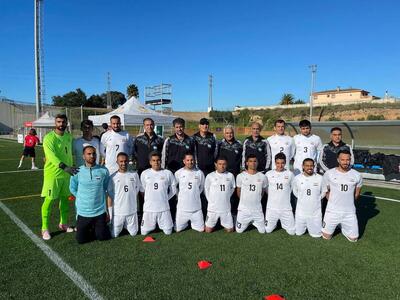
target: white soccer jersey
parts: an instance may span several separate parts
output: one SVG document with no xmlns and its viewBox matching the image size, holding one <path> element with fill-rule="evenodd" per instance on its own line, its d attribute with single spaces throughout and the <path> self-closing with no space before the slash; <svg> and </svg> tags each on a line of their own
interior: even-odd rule
<svg viewBox="0 0 400 300">
<path fill-rule="evenodd" d="M 246 170 L 237 176 L 236 183 L 237 187 L 241 189 L 240 194 L 240 199 L 239 203 L 238 210 L 258 211 L 262 210 L 261 201 L 263 190 L 267 189 L 267 179 L 263 173 L 259 172 L 255 174 L 249 174 Z"/>
<path fill-rule="evenodd" d="M 162 169 L 163 170 L 156 171 L 150 168 L 142 172 L 140 179 L 141 178 L 142 185 L 145 192 L 144 197 L 144 203 L 143 212 L 161 212 L 166 211 L 170 209 L 168 201 L 176 194 L 176 181 L 171 171 Z"/>
<path fill-rule="evenodd" d="M 321 200 L 325 195 L 326 192 L 324 188 L 323 182 L 323 178 L 320 174 L 315 174 L 308 176 L 303 173 L 295 177 L 293 181 L 293 193 L 297 199 L 296 211 L 296 215 L 303 216 L 313 216 L 319 212 L 321 214 Z"/>
<path fill-rule="evenodd" d="M 103 134 L 101 139 L 100 150 L 101 154 L 105 157 L 105 165 L 111 174 L 118 170 L 117 160 L 117 156 L 120 152 L 124 152 L 130 156 L 132 155 L 133 147 L 133 137 L 129 135 L 129 133 L 125 131 L 116 132 L 111 130 Z"/>
<path fill-rule="evenodd" d="M 301 135 L 303 134 L 299 134 L 294 136 L 295 150 L 294 162 L 293 166 L 295 170 L 300 170 L 302 173 L 302 166 L 304 159 L 309 158 L 314 159 L 315 166 L 317 165 L 319 156 L 323 145 L 320 137 L 313 134 L 307 136 Z"/>
<path fill-rule="evenodd" d="M 200 195 L 204 188 L 204 183 L 205 179 L 202 171 L 198 169 L 189 170 L 184 168 L 180 168 L 175 174 L 176 181 L 179 186 L 178 193 L 178 198 L 177 209 L 183 211 L 189 212 L 193 212 L 201 209 L 201 202 Z"/>
<path fill-rule="evenodd" d="M 230 212 L 231 206 L 230 198 L 233 193 L 235 189 L 235 180 L 233 174 L 229 172 L 221 173 L 215 171 L 207 175 L 205 182 L 205 194 L 208 201 L 208 211 L 215 212 Z"/>
<path fill-rule="evenodd" d="M 267 177 L 268 185 L 268 194 L 267 209 L 282 210 L 292 210 L 290 200 L 291 198 L 292 184 L 294 176 L 292 172 L 285 170 L 281 172 L 277 172 L 276 170 L 270 170 L 264 175 Z"/>
<path fill-rule="evenodd" d="M 93 146 L 96 150 L 97 157 L 96 158 L 96 164 L 99 164 L 101 154 L 100 151 L 100 141 L 97 137 L 93 137 L 91 141 L 85 140 L 82 136 L 81 138 L 75 139 L 74 138 L 73 145 L 73 151 L 75 158 L 75 166 L 79 167 L 80 166 L 85 164 L 83 157 L 83 148 L 89 145 Z"/>
<path fill-rule="evenodd" d="M 360 188 L 362 185 L 362 177 L 359 172 L 352 169 L 344 173 L 337 170 L 337 167 L 329 170 L 323 175 L 324 183 L 329 191 L 329 197 L 326 210 L 328 211 L 340 213 L 355 213 L 354 197 L 356 188 Z"/>
<path fill-rule="evenodd" d="M 118 215 L 123 216 L 131 215 L 137 212 L 137 194 L 144 191 L 138 175 L 136 172 L 128 172 L 124 173 L 116 172 L 111 175 L 108 187 L 108 193 L 113 201 L 113 211 L 114 215 Z"/>
<path fill-rule="evenodd" d="M 275 168 L 275 155 L 279 153 L 284 153 L 286 157 L 286 161 L 288 165 L 290 161 L 293 157 L 295 149 L 293 138 L 289 136 L 285 135 L 280 135 L 274 134 L 276 135 L 271 136 L 267 139 L 270 145 L 271 149 L 272 160 L 271 169 L 274 170 Z"/>
</svg>

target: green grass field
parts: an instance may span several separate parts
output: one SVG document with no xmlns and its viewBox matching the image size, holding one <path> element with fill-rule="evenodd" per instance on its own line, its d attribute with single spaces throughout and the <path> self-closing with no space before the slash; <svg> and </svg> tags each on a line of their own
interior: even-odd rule
<svg viewBox="0 0 400 300">
<path fill-rule="evenodd" d="M 267 235 L 258 234 L 254 229 L 241 234 L 226 233 L 221 230 L 211 234 L 198 233 L 191 230 L 169 236 L 158 233 L 151 235 L 156 238 L 156 243 L 142 243 L 143 237 L 125 235 L 114 240 L 78 245 L 73 234 L 57 232 L 58 214 L 56 205 L 53 209 L 52 224 L 53 238 L 46 243 L 106 299 L 262 299 L 266 295 L 278 293 L 290 299 L 400 299 L 400 282 L 399 277 L 400 263 L 398 230 L 399 226 L 400 204 L 363 196 L 358 205 L 361 238 L 358 243 L 350 243 L 341 234 L 337 235 L 330 241 L 312 238 L 307 235 L 299 237 L 288 236 L 282 229 Z M 1 245 L 0 282 L 0 299 L 76 299 L 85 297 L 83 293 L 15 224 L 0 208 Z M 40 216 L 42 171 L 10 172 L 16 170 L 22 146 L 11 141 L 0 140 L 0 165 L 1 201 L 39 237 L 41 222 Z M 400 199 L 399 191 L 364 186 L 362 193 L 372 196 Z M 213 262 L 211 269 L 198 270 L 197 262 L 204 259 Z M 43 153 L 38 148 L 38 166 L 42 167 Z M 73 223 L 73 205 L 71 201 L 71 223 Z M 26 161 L 24 167 L 30 167 L 30 162 Z"/>
</svg>

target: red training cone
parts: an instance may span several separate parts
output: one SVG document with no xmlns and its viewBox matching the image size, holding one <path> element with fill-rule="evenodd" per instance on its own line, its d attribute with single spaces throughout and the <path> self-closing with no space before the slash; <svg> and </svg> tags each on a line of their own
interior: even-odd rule
<svg viewBox="0 0 400 300">
<path fill-rule="evenodd" d="M 264 300 L 284 300 L 286 299 L 282 296 L 277 294 L 272 294 L 274 295 L 269 295 L 264 297 Z"/>
<path fill-rule="evenodd" d="M 76 199 L 75 196 L 71 195 L 68 197 L 69 202 L 70 201 L 74 201 Z"/>
<path fill-rule="evenodd" d="M 206 269 L 212 266 L 212 263 L 208 261 L 204 260 L 202 260 L 198 262 L 198 265 L 199 269 Z"/>
<path fill-rule="evenodd" d="M 155 242 L 155 239 L 153 237 L 149 236 L 148 236 L 144 238 L 143 241 L 144 242 Z"/>
</svg>

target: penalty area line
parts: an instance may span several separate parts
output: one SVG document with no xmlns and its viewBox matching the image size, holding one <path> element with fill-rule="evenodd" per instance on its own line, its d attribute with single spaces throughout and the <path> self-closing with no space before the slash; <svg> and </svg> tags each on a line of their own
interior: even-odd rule
<svg viewBox="0 0 400 300">
<path fill-rule="evenodd" d="M 86 280 L 69 265 L 53 250 L 40 238 L 36 235 L 14 214 L 4 203 L 0 201 L 0 207 L 20 229 L 24 232 L 43 253 L 79 288 L 89 299 L 95 299 L 102 300 L 103 298 L 96 290 L 93 286 L 89 284 Z"/>
</svg>

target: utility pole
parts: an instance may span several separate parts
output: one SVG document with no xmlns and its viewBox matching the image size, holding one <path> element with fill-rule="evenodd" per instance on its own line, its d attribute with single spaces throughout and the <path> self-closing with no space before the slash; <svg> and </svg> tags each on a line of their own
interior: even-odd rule
<svg viewBox="0 0 400 300">
<path fill-rule="evenodd" d="M 42 28 L 43 0 L 34 0 L 34 44 L 35 72 L 35 76 L 36 114 L 36 118 L 40 118 L 42 108 L 43 88 L 43 80 L 42 76 L 43 74 L 43 61 L 42 63 L 43 56 L 43 52 L 42 45 L 43 47 L 42 36 L 43 30 Z"/>
<path fill-rule="evenodd" d="M 311 68 L 311 88 L 309 101 L 310 111 L 310 115 L 309 119 L 310 123 L 312 121 L 313 107 L 313 95 L 315 87 L 315 82 L 317 67 L 317 65 L 314 64 L 309 66 L 310 70 Z"/>
<path fill-rule="evenodd" d="M 111 76 L 110 72 L 107 72 L 107 109 L 111 109 L 112 108 L 111 101 Z"/>
<path fill-rule="evenodd" d="M 213 76 L 211 75 L 209 75 L 209 95 L 208 108 L 208 112 L 211 112 L 213 110 L 212 95 L 213 80 Z"/>
</svg>

